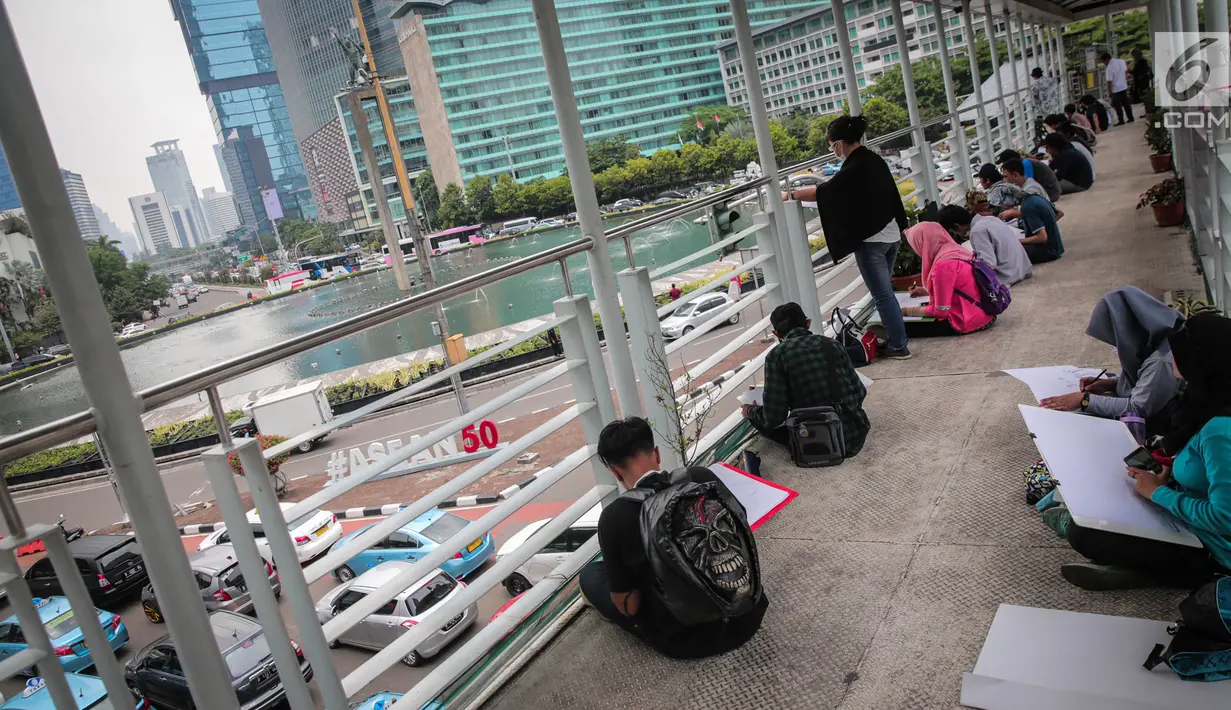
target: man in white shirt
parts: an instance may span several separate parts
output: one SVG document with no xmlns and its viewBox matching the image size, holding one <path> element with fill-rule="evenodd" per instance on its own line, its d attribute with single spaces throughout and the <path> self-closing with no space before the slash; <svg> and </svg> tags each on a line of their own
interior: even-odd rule
<svg viewBox="0 0 1231 710">
<path fill-rule="evenodd" d="M 1117 126 L 1122 125 L 1126 122 L 1125 115 L 1127 113 L 1127 122 L 1132 123 L 1134 119 L 1131 104 L 1128 93 L 1128 84 L 1127 80 L 1128 68 L 1127 64 L 1122 58 L 1112 58 L 1111 54 L 1105 52 L 1101 58 L 1105 66 L 1105 71 L 1111 103 L 1117 117 Z"/>
</svg>

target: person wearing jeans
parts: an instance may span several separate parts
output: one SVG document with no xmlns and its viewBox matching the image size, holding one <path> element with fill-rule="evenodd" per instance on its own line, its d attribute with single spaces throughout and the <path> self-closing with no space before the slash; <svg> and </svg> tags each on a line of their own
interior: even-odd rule
<svg viewBox="0 0 1231 710">
<path fill-rule="evenodd" d="M 1126 121 L 1130 123 L 1134 122 L 1133 112 L 1129 95 L 1127 78 L 1128 74 L 1128 66 L 1124 59 L 1112 58 L 1111 54 L 1104 52 L 1101 58 L 1104 63 L 1109 95 L 1117 118 L 1117 125 L 1123 125 Z"/>
<path fill-rule="evenodd" d="M 907 226 L 905 210 L 893 176 L 884 160 L 861 143 L 868 121 L 862 116 L 841 116 L 830 124 L 827 136 L 833 154 L 843 161 L 840 170 L 828 181 L 818 186 L 805 186 L 791 192 L 788 198 L 816 203 L 828 249 L 835 263 L 854 253 L 862 278 L 872 295 L 887 333 L 888 343 L 880 355 L 893 359 L 905 359 L 910 357 L 905 326 L 890 280 L 898 252 L 902 233 Z"/>
</svg>

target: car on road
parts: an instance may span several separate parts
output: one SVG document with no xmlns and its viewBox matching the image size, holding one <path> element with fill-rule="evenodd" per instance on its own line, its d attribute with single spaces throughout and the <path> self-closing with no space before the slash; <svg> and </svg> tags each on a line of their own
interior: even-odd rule
<svg viewBox="0 0 1231 710">
<path fill-rule="evenodd" d="M 57 358 L 51 354 L 38 353 L 12 362 L 10 366 L 10 371 L 15 372 L 30 368 L 50 362 Z"/>
<path fill-rule="evenodd" d="M 55 357 L 59 357 L 67 355 L 71 353 L 71 347 L 67 344 L 61 344 L 48 347 L 45 354 Z"/>
<path fill-rule="evenodd" d="M 733 302 L 726 294 L 714 293 L 685 304 L 677 309 L 661 321 L 660 325 L 664 339 L 670 340 L 685 336 L 713 315 L 715 310 L 725 307 Z M 739 322 L 740 313 L 730 317 L 727 322 L 733 325 Z"/>
<path fill-rule="evenodd" d="M 130 686 L 129 691 L 132 695 L 117 704 L 109 699 L 103 681 L 96 677 L 74 673 L 67 673 L 65 678 L 75 700 L 77 710 L 127 710 L 130 706 L 136 710 L 154 710 L 140 694 L 138 690 Z M 0 710 L 65 710 L 56 708 L 43 678 L 35 677 L 28 680 L 22 692 L 0 706 Z"/>
<path fill-rule="evenodd" d="M 350 710 L 390 710 L 394 702 L 401 699 L 405 694 L 387 691 L 381 691 L 361 701 L 351 703 Z M 422 705 L 418 710 L 438 710 L 443 707 L 439 702 L 433 700 Z"/>
<path fill-rule="evenodd" d="M 790 177 L 789 188 L 792 190 L 824 184 L 826 181 L 822 176 L 814 173 L 809 173 Z"/>
<path fill-rule="evenodd" d="M 129 323 L 121 330 L 117 337 L 122 339 L 148 330 L 148 327 L 143 323 Z"/>
<path fill-rule="evenodd" d="M 210 292 L 208 286 L 202 285 L 198 287 L 198 292 L 202 294 Z"/>
<path fill-rule="evenodd" d="M 438 567 L 395 595 L 382 607 L 341 634 L 332 646 L 347 645 L 376 650 L 384 649 L 408 630 L 422 623 L 441 624 L 442 620 L 431 612 L 462 591 L 466 586 Z M 315 606 L 322 625 L 389 582 L 395 577 L 413 566 L 412 562 L 385 562 L 328 592 Z M 477 604 L 473 604 L 446 621 L 426 640 L 401 660 L 408 666 L 419 666 L 426 659 L 436 655 L 474 623 L 478 615 Z"/>
<path fill-rule="evenodd" d="M 436 509 L 420 515 L 368 549 L 358 554 L 333 571 L 333 575 L 343 583 L 383 563 L 392 560 L 415 561 L 427 554 L 463 529 L 470 521 L 455 514 Z M 496 550 L 491 533 L 486 533 L 469 544 L 440 566 L 457 579 L 464 578 L 482 566 Z M 343 537 L 334 544 L 333 550 L 340 549 L 349 541 L 372 527 L 373 523 Z"/>
<path fill-rule="evenodd" d="M 564 223 L 561 219 L 555 218 L 546 218 L 548 219 L 541 220 L 537 223 L 536 228 L 556 227 L 564 225 Z"/>
<path fill-rule="evenodd" d="M 286 693 L 274 664 L 268 640 L 257 620 L 230 611 L 218 610 L 208 615 L 214 639 L 230 674 L 233 687 L 240 705 L 245 710 L 261 710 L 281 706 L 286 702 Z M 159 710 L 189 710 L 194 706 L 177 651 L 168 634 L 142 648 L 125 666 L 126 681 Z M 297 643 L 290 641 L 300 661 L 300 668 L 305 680 L 311 680 L 313 672 Z"/>
<path fill-rule="evenodd" d="M 87 535 L 68 543 L 68 550 L 75 560 L 88 592 L 95 603 L 103 607 L 137 593 L 150 581 L 140 546 L 135 537 L 126 535 Z M 43 597 L 63 595 L 63 589 L 49 558 L 42 558 L 25 571 L 24 577 L 33 595 Z"/>
<path fill-rule="evenodd" d="M 503 581 L 503 585 L 512 596 L 516 597 L 536 584 L 566 559 L 568 555 L 579 548 L 597 533 L 598 520 L 601 513 L 601 505 L 595 505 L 564 531 L 542 548 Z M 501 546 L 496 555 L 497 560 L 520 548 L 551 519 L 543 519 L 528 524 L 512 536 Z"/>
<path fill-rule="evenodd" d="M 33 603 L 53 647 L 54 655 L 66 672 L 75 672 L 94 666 L 94 661 L 88 648 L 77 616 L 66 597 L 54 596 L 43 598 L 36 598 Z M 0 660 L 7 659 L 25 650 L 29 646 L 26 637 L 15 614 L 0 622 Z M 112 651 L 117 651 L 129 642 L 129 632 L 119 615 L 103 610 L 95 609 L 100 624 L 107 635 Z"/>
<path fill-rule="evenodd" d="M 624 198 L 613 203 L 612 210 L 626 210 L 642 206 L 643 203 L 639 200 L 634 198 Z"/>
<path fill-rule="evenodd" d="M 840 161 L 835 163 L 829 163 L 822 166 L 821 171 L 821 175 L 828 177 L 835 175 L 839 172 L 844 162 Z"/>
<path fill-rule="evenodd" d="M 335 515 L 326 511 L 318 509 L 289 522 L 289 529 L 296 546 L 297 557 L 301 563 L 314 559 L 329 550 L 332 545 L 342 537 L 342 528 Z M 258 549 L 264 558 L 272 561 L 273 557 L 266 538 L 264 527 L 257 509 L 247 512 L 247 519 L 255 537 Z M 217 545 L 230 543 L 231 539 L 225 525 L 204 538 L 197 548 L 199 553 Z M 288 502 L 284 502 L 279 505 L 284 512 L 296 504 Z"/>
<path fill-rule="evenodd" d="M 248 590 L 248 585 L 240 569 L 236 552 L 231 544 L 220 544 L 190 555 L 189 560 L 207 611 L 222 609 L 244 614 L 253 608 L 253 603 Z M 152 585 L 146 585 L 142 593 L 142 610 L 152 623 L 163 623 L 165 619 Z M 276 597 L 280 597 L 281 589 L 280 577 L 271 563 L 266 559 L 265 564 L 268 584 L 272 589 Z"/>
</svg>

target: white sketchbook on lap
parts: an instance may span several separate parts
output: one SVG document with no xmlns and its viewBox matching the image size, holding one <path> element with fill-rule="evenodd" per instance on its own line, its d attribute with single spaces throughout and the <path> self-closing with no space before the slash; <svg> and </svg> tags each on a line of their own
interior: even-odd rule
<svg viewBox="0 0 1231 710">
<path fill-rule="evenodd" d="M 1122 422 L 1080 414 L 1054 411 L 1026 405 L 1018 406 L 1040 453 L 1051 474 L 1059 483 L 1058 495 L 1066 503 L 1075 523 L 1083 527 L 1200 548 L 1202 543 L 1186 526 L 1168 511 L 1136 494 L 1133 479 L 1128 476 L 1123 459 L 1139 446 Z"/>
</svg>

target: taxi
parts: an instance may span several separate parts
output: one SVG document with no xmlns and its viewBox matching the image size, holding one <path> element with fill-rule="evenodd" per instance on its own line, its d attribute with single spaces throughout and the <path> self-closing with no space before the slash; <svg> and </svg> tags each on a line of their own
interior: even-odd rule
<svg viewBox="0 0 1231 710">
<path fill-rule="evenodd" d="M 75 612 L 65 596 L 52 596 L 33 600 L 53 647 L 53 651 L 65 671 L 74 672 L 92 667 L 94 663 Z M 8 658 L 26 649 L 29 644 L 15 614 L 0 622 L 0 660 Z M 107 635 L 112 652 L 117 651 L 129 642 L 129 631 L 119 615 L 100 609 L 95 609 L 100 624 Z"/>
<path fill-rule="evenodd" d="M 136 710 L 154 710 L 144 698 L 133 695 L 120 704 L 115 704 L 108 698 L 104 684 L 99 678 L 71 673 L 66 673 L 65 677 L 76 701 L 78 710 L 127 710 L 130 706 Z M 30 678 L 22 692 L 0 706 L 0 710 L 57 710 L 43 678 Z"/>
</svg>

